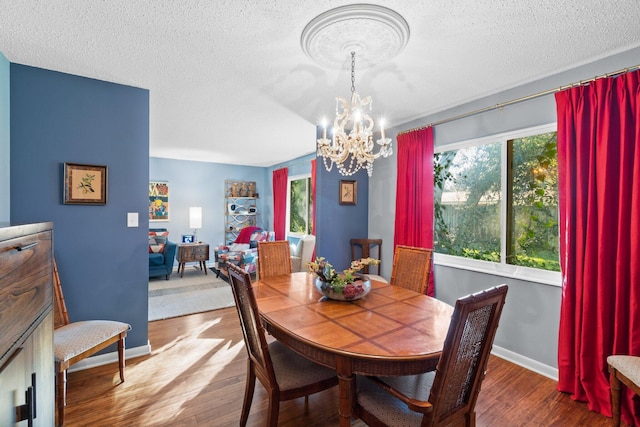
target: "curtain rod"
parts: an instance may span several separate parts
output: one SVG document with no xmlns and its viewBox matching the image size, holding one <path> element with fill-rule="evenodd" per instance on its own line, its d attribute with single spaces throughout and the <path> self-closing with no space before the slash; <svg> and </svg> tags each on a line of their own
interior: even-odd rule
<svg viewBox="0 0 640 427">
<path fill-rule="evenodd" d="M 533 94 L 525 96 L 512 100 L 494 105 L 481 108 L 476 110 L 433 122 L 427 125 L 414 128 L 400 132 L 396 136 L 438 125 L 454 121 L 507 106 L 547 95 L 574 87 L 585 85 L 598 79 L 611 77 L 615 76 L 639 69 L 640 69 L 640 64 L 629 67 L 623 69 L 598 76 L 585 80 L 581 80 L 577 82 L 556 88 L 550 89 Z"/>
</svg>

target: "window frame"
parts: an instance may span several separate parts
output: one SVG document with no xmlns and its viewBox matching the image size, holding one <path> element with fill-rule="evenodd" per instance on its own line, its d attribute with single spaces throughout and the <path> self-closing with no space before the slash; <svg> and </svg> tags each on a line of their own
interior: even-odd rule
<svg viewBox="0 0 640 427">
<path fill-rule="evenodd" d="M 301 238 L 308 233 L 290 232 L 290 220 L 291 198 L 291 182 L 303 179 L 307 180 L 311 180 L 311 173 L 306 173 L 302 174 L 288 176 L 287 190 L 286 223 L 286 233 L 285 233 L 287 237 L 292 236 L 290 237 Z M 311 187 L 310 182 L 307 191 L 311 193 Z M 308 228 L 309 223 L 306 227 Z M 306 207 L 309 208 L 309 206 Z M 310 214 L 310 212 L 307 213 Z"/>
<path fill-rule="evenodd" d="M 434 264 L 439 265 L 494 275 L 556 286 L 561 286 L 562 282 L 561 272 L 551 271 L 508 264 L 506 263 L 507 243 L 506 235 L 507 223 L 507 206 L 504 197 L 500 212 L 501 241 L 500 245 L 501 259 L 500 263 L 473 259 L 454 255 L 442 254 L 434 252 Z M 507 194 L 506 170 L 507 164 L 507 141 L 529 136 L 551 132 L 557 132 L 557 122 L 511 131 L 442 145 L 434 147 L 434 154 L 469 147 L 492 143 L 501 143 L 501 191 L 503 195 Z"/>
</svg>

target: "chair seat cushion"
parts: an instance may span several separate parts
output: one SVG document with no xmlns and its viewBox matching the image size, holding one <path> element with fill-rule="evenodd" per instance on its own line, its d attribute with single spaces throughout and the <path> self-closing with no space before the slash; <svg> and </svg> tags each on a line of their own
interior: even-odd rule
<svg viewBox="0 0 640 427">
<path fill-rule="evenodd" d="M 640 357 L 636 356 L 620 355 L 612 355 L 607 357 L 607 363 L 613 367 L 634 383 L 636 384 L 640 384 Z"/>
<path fill-rule="evenodd" d="M 122 322 L 101 320 L 84 321 L 74 322 L 54 330 L 54 354 L 56 362 L 64 362 L 110 339 L 111 338 L 131 329 L 130 325 Z"/>
<path fill-rule="evenodd" d="M 311 383 L 318 382 L 336 376 L 336 372 L 332 370 L 317 364 L 301 356 L 277 341 L 275 341 L 269 344 L 269 353 L 271 357 L 276 377 L 280 390 L 288 390 L 305 386 Z"/>
<path fill-rule="evenodd" d="M 159 266 L 164 265 L 165 258 L 163 253 L 149 253 L 149 265 L 152 266 Z"/>
<path fill-rule="evenodd" d="M 365 377 L 357 376 L 357 396 L 358 404 L 387 425 L 399 427 L 406 426 L 419 426 L 423 417 L 423 414 L 410 410 L 404 402 L 392 396 L 387 392 Z M 380 379 L 406 396 L 423 401 L 427 401 L 436 372 L 429 372 L 424 374 L 398 377 L 381 377 Z"/>
</svg>

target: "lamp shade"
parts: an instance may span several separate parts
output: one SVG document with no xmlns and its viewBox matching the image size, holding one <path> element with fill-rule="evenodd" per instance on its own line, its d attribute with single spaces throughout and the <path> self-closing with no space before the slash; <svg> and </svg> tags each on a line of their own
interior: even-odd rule
<svg viewBox="0 0 640 427">
<path fill-rule="evenodd" d="M 200 207 L 190 207 L 189 210 L 189 220 L 190 228 L 193 229 L 197 229 L 202 228 L 202 208 Z"/>
</svg>

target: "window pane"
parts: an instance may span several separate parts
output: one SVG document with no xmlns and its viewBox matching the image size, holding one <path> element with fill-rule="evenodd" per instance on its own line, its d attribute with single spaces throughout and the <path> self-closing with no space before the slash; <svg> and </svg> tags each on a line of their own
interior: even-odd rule
<svg viewBox="0 0 640 427">
<path fill-rule="evenodd" d="M 560 271 L 559 260 L 557 177 L 557 144 L 556 131 L 543 134 L 511 140 L 513 155 L 512 178 L 507 181 L 513 183 L 512 202 L 512 210 L 509 216 L 511 224 L 512 234 L 507 241 L 507 263 L 555 271 Z"/>
<path fill-rule="evenodd" d="M 500 262 L 501 210 L 501 144 L 495 143 L 449 151 L 436 154 L 434 159 L 435 169 L 435 240 L 434 245 L 436 252 L 496 262 Z"/>
<path fill-rule="evenodd" d="M 290 181 L 290 212 L 289 231 L 293 233 L 307 233 L 308 225 L 308 188 L 307 178 Z"/>
</svg>

